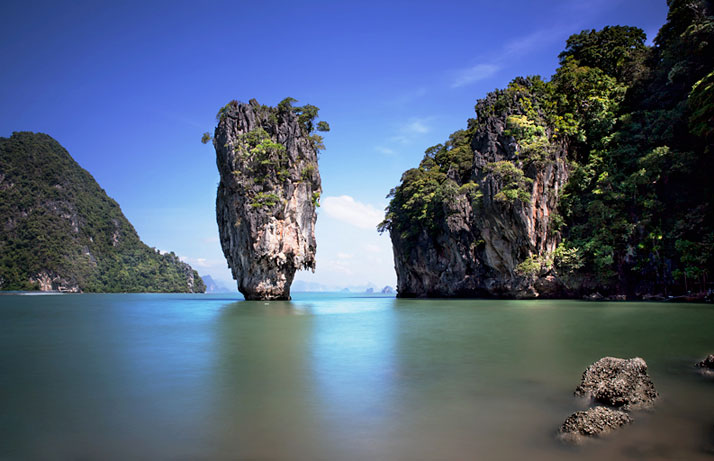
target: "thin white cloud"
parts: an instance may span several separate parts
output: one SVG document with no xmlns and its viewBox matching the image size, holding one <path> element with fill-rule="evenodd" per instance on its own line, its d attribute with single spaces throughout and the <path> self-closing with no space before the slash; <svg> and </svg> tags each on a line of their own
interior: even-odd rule
<svg viewBox="0 0 714 461">
<path fill-rule="evenodd" d="M 433 117 L 424 117 L 420 118 L 416 117 L 412 117 L 400 126 L 396 135 L 389 139 L 390 141 L 397 142 L 401 144 L 407 144 L 416 137 L 427 133 L 431 131 L 430 123 Z"/>
<path fill-rule="evenodd" d="M 383 212 L 379 210 L 371 205 L 362 203 L 347 195 L 333 196 L 324 197 L 321 203 L 321 209 L 329 216 L 340 221 L 362 229 L 367 229 L 374 230 L 379 222 L 383 220 Z"/>
<path fill-rule="evenodd" d="M 354 274 L 354 272 L 349 262 L 342 260 L 333 260 L 329 259 L 322 262 L 324 268 L 329 271 L 338 273 L 350 276 Z M 320 264 L 320 262 L 317 263 Z"/>
<path fill-rule="evenodd" d="M 348 260 L 354 258 L 354 256 L 355 255 L 342 252 L 338 252 L 336 256 L 337 256 L 338 259 L 343 260 Z"/>
<path fill-rule="evenodd" d="M 451 86 L 454 88 L 465 86 L 488 78 L 492 76 L 500 70 L 500 66 L 494 63 L 489 63 L 487 64 L 479 64 L 466 69 L 463 69 L 456 72 Z"/>
<path fill-rule="evenodd" d="M 221 268 L 225 266 L 225 261 L 221 261 L 198 257 L 193 257 L 179 256 L 179 259 L 195 268 L 213 268 L 217 267 Z"/>
<path fill-rule="evenodd" d="M 398 95 L 392 99 L 387 101 L 387 104 L 401 106 L 408 104 L 412 102 L 421 98 L 427 94 L 427 90 L 424 86 L 411 91 L 405 92 Z"/>
<path fill-rule="evenodd" d="M 509 56 L 519 56 L 523 55 L 537 47 L 541 43 L 548 33 L 546 30 L 539 30 L 522 37 L 514 39 L 506 43 L 503 48 L 503 53 Z"/>
<path fill-rule="evenodd" d="M 552 27 L 544 29 L 540 29 L 522 37 L 511 40 L 504 45 L 502 56 L 509 58 L 519 57 L 527 54 L 538 48 L 546 46 L 558 40 L 562 40 L 570 34 L 579 32 L 579 28 L 575 25 L 575 30 L 572 24 L 567 27 Z"/>
<path fill-rule="evenodd" d="M 206 258 L 196 258 L 195 263 L 197 266 L 202 267 L 209 267 L 213 264 L 210 264 Z"/>
<path fill-rule="evenodd" d="M 505 66 L 507 66 L 516 59 L 543 47 L 547 46 L 557 41 L 564 41 L 567 36 L 580 31 L 579 23 L 570 23 L 566 25 L 555 25 L 551 27 L 542 28 L 525 35 L 506 42 L 498 52 L 497 58 L 489 59 L 471 67 L 454 71 L 451 87 L 456 88 L 466 86 L 492 77 Z"/>
<path fill-rule="evenodd" d="M 381 146 L 376 146 L 375 149 L 378 152 L 387 155 L 394 155 L 397 153 L 392 149 L 387 147 Z"/>
<path fill-rule="evenodd" d="M 425 119 L 412 119 L 406 126 L 405 131 L 413 133 L 421 134 L 426 133 L 430 131 L 430 127 L 426 123 Z"/>
<path fill-rule="evenodd" d="M 380 253 L 382 250 L 379 246 L 374 244 L 369 243 L 364 245 L 363 244 L 363 248 L 366 252 L 371 253 Z"/>
</svg>

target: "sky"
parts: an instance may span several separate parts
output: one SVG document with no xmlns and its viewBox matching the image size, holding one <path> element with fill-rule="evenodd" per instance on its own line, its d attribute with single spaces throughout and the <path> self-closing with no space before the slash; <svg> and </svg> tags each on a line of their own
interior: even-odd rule
<svg viewBox="0 0 714 461">
<path fill-rule="evenodd" d="M 144 242 L 163 251 L 174 251 L 203 275 L 209 275 L 226 286 L 235 287 L 220 247 L 215 216 L 215 196 L 219 178 L 212 146 L 199 143 L 203 132 L 215 130 L 217 110 L 232 99 L 274 105 L 288 96 L 320 108 L 319 118 L 331 124 L 319 162 L 323 191 L 316 227 L 317 271 L 297 273 L 296 280 L 329 287 L 397 285 L 389 236 L 377 234 L 376 227 L 383 217 L 388 195 L 405 170 L 417 166 L 426 148 L 442 142 L 474 116 L 475 101 L 519 75 L 540 75 L 547 79 L 554 73 L 567 36 L 585 29 L 599 29 L 607 25 L 629 25 L 643 28 L 650 42 L 667 17 L 666 0 L 370 1 L 139 1 L 1 1 L 0 12 L 0 136 L 8 137 L 15 131 L 45 132 L 58 140 L 120 206 Z"/>
</svg>

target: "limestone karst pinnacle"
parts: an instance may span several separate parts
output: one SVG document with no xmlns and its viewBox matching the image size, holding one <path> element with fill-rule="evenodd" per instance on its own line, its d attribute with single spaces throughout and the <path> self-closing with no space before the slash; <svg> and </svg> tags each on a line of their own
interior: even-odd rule
<svg viewBox="0 0 714 461">
<path fill-rule="evenodd" d="M 296 270 L 315 268 L 316 241 L 314 231 L 321 190 L 321 182 L 317 163 L 321 137 L 313 132 L 317 127 L 324 131 L 327 125 L 323 122 L 317 125 L 312 124 L 318 110 L 313 106 L 293 107 L 289 97 L 276 107 L 261 105 L 254 99 L 247 104 L 233 101 L 220 110 L 214 140 L 220 177 L 216 203 L 217 220 L 223 252 L 241 293 L 249 300 L 290 299 L 290 287 Z"/>
</svg>

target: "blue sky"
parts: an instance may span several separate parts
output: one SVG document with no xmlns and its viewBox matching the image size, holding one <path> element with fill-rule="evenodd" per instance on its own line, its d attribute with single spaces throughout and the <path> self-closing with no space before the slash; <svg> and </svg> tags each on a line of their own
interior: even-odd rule
<svg viewBox="0 0 714 461">
<path fill-rule="evenodd" d="M 464 127 L 477 99 L 519 75 L 552 75 L 567 37 L 584 29 L 630 24 L 644 29 L 650 40 L 666 19 L 666 0 L 415 1 L 381 2 L 305 1 L 161 2 L 44 2 L 4 0 L 0 6 L 0 137 L 16 131 L 42 131 L 56 138 L 120 205 L 144 241 L 151 246 L 176 252 L 200 272 L 235 287 L 220 249 L 215 218 L 215 195 L 218 177 L 212 146 L 199 143 L 202 132 L 213 131 L 217 109 L 233 99 L 273 105 L 288 96 L 320 107 L 320 118 L 330 123 L 319 165 L 323 182 L 323 202 L 317 222 L 317 272 L 299 272 L 295 279 L 331 286 L 394 285 L 396 281 L 388 236 L 379 236 L 374 227 L 382 217 L 388 191 L 397 184 L 403 171 L 417 165 L 427 147 L 444 141 L 451 132 Z"/>
</svg>

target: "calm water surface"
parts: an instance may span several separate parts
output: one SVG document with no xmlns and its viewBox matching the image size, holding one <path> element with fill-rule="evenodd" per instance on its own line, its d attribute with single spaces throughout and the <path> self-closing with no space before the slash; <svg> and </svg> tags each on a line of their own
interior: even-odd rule
<svg viewBox="0 0 714 461">
<path fill-rule="evenodd" d="M 425 460 L 714 459 L 714 381 L 698 375 L 691 364 L 714 350 L 714 306 L 562 301 L 401 300 L 351 295 L 297 294 L 292 302 L 245 302 L 218 295 L 120 295 L 0 296 L 0 460 Z M 605 355 L 644 358 L 662 398 L 655 413 L 636 415 L 636 423 L 612 437 L 577 449 L 562 446 L 553 439 L 560 422 L 585 404 L 571 396 L 586 366 Z"/>
</svg>

